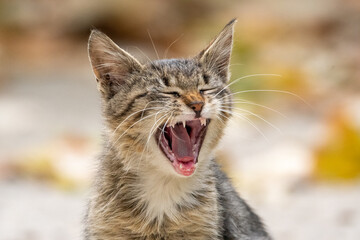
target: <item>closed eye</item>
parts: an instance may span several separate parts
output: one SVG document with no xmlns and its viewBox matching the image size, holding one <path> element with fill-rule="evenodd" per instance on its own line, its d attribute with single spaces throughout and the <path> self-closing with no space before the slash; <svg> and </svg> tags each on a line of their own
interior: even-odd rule
<svg viewBox="0 0 360 240">
<path fill-rule="evenodd" d="M 212 88 L 207 88 L 201 89 L 198 91 L 202 94 L 209 92 L 213 90 L 216 90 L 218 88 L 214 87 Z"/>
<path fill-rule="evenodd" d="M 174 91 L 170 92 L 160 92 L 167 95 L 171 95 L 178 98 L 179 96 L 180 98 L 180 93 L 176 92 L 177 91 Z"/>
</svg>

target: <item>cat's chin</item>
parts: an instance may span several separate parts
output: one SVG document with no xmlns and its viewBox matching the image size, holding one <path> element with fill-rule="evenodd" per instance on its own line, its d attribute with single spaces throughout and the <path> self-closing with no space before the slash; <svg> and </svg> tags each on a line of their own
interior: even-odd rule
<svg viewBox="0 0 360 240">
<path fill-rule="evenodd" d="M 197 119 L 181 122 L 171 125 L 162 126 L 155 134 L 156 141 L 158 146 L 166 157 L 170 162 L 174 168 L 177 173 L 183 176 L 191 176 L 195 172 L 198 160 L 199 153 L 201 149 L 207 130 L 208 124 L 210 123 L 210 119 L 198 118 Z"/>
</svg>

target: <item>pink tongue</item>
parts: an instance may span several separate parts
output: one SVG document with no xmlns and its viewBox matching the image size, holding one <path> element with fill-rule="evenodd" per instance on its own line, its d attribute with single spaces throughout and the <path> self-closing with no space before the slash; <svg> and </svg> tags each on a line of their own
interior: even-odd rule
<svg viewBox="0 0 360 240">
<path fill-rule="evenodd" d="M 192 150 L 192 146 L 191 141 L 186 129 L 180 124 L 176 124 L 174 128 L 171 128 L 171 134 L 172 146 L 172 150 L 178 160 L 184 162 L 193 161 L 195 157 Z"/>
</svg>

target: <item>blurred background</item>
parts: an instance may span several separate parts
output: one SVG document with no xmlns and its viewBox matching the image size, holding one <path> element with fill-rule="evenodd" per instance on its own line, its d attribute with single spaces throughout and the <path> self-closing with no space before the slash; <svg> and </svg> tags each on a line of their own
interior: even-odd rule
<svg viewBox="0 0 360 240">
<path fill-rule="evenodd" d="M 157 58 L 156 51 L 161 58 L 191 57 L 196 54 L 234 17 L 238 18 L 231 68 L 233 81 L 238 80 L 231 87 L 237 102 L 235 115 L 231 121 L 218 152 L 221 162 L 241 194 L 256 210 L 263 219 L 274 238 L 280 240 L 315 239 L 360 239 L 360 18 L 360 2 L 356 0 L 313 0 L 203 1 L 144 1 L 105 0 L 101 1 L 71 0 L 56 1 L 38 0 L 1 0 L 0 5 L 0 240 L 81 239 L 81 222 L 95 166 L 95 159 L 100 150 L 102 125 L 100 100 L 87 56 L 87 39 L 91 28 L 101 29 L 124 48 L 144 62 Z M 153 39 L 156 49 L 154 50 L 148 32 Z"/>
</svg>

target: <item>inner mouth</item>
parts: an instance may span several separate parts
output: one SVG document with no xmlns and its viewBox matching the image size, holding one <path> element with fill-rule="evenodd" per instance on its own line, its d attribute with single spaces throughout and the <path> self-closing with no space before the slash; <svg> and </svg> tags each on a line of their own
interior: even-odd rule
<svg viewBox="0 0 360 240">
<path fill-rule="evenodd" d="M 208 124 L 211 120 L 202 118 L 200 119 L 199 118 L 189 121 L 179 122 L 173 125 L 169 125 L 163 126 L 158 130 L 155 136 L 158 142 L 159 147 L 172 164 L 176 172 L 180 174 L 185 176 L 189 176 L 193 174 L 196 168 L 196 164 L 198 161 L 198 157 L 206 132 Z"/>
</svg>

